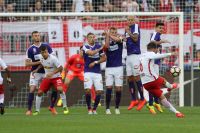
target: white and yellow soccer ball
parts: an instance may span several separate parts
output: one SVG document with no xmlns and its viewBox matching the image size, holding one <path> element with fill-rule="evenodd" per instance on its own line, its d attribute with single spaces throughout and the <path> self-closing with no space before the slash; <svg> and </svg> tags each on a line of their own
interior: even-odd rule
<svg viewBox="0 0 200 133">
<path fill-rule="evenodd" d="M 170 72 L 173 77 L 178 77 L 180 75 L 181 71 L 181 69 L 177 66 L 173 66 L 170 68 Z"/>
</svg>

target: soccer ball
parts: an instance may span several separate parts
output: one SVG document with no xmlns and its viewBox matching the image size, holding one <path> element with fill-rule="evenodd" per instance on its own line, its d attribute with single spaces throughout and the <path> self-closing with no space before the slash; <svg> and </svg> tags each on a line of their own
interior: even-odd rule
<svg viewBox="0 0 200 133">
<path fill-rule="evenodd" d="M 171 73 L 173 77 L 176 77 L 180 75 L 181 71 L 181 69 L 177 66 L 172 66 L 170 69 L 170 73 Z"/>
</svg>

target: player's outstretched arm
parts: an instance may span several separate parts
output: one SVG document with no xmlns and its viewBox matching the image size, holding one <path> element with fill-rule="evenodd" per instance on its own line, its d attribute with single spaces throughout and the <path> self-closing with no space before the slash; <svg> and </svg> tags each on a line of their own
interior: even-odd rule
<svg viewBox="0 0 200 133">
<path fill-rule="evenodd" d="M 163 43 L 171 43 L 167 40 L 162 40 L 158 41 L 152 40 L 152 42 L 153 42 L 157 45 L 161 45 Z"/>
<path fill-rule="evenodd" d="M 34 62 L 33 63 L 30 59 L 26 59 L 25 62 L 25 66 L 31 66 L 40 65 L 42 63 L 40 61 Z"/>
<path fill-rule="evenodd" d="M 161 54 L 153 54 L 147 58 L 151 59 L 159 59 L 171 56 L 172 55 L 174 54 L 171 53 L 165 53 Z"/>
</svg>

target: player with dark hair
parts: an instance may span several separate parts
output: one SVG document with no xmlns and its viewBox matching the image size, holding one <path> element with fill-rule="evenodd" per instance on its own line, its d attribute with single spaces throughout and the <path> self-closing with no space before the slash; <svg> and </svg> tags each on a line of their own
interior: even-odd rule
<svg viewBox="0 0 200 133">
<path fill-rule="evenodd" d="M 157 53 L 157 46 L 155 42 L 150 42 L 147 46 L 147 52 L 143 53 L 140 59 L 140 76 L 144 87 L 148 92 L 154 96 L 159 98 L 162 105 L 169 109 L 171 111 L 175 113 L 177 118 L 178 117 L 180 118 L 184 117 L 184 115 L 175 109 L 173 105 L 167 100 L 162 91 L 161 88 L 164 84 L 166 87 L 166 81 L 163 77 L 159 76 L 159 73 L 157 73 L 154 66 L 155 64 L 155 59 L 159 59 L 167 57 L 172 55 L 172 53 L 167 53 L 163 54 Z M 172 89 L 176 89 L 172 87 L 172 85 L 171 84 Z"/>
<path fill-rule="evenodd" d="M 83 55 L 85 63 L 84 66 L 84 82 L 85 96 L 88 109 L 88 114 L 97 114 L 96 110 L 100 101 L 101 95 L 103 92 L 103 87 L 101 71 L 100 67 L 100 63 L 106 61 L 106 57 L 102 49 L 103 48 L 100 44 L 95 42 L 95 35 L 92 33 L 88 33 L 87 36 L 87 42 L 84 44 L 83 49 Z M 93 108 L 91 108 L 91 94 L 90 90 L 92 86 L 94 86 L 96 91 L 96 95 L 95 102 Z"/>
<path fill-rule="evenodd" d="M 33 31 L 32 33 L 32 37 L 33 43 L 28 49 L 26 55 L 27 53 L 27 57 L 25 61 L 25 65 L 27 66 L 31 66 L 31 71 L 29 85 L 30 89 L 28 97 L 28 109 L 26 113 L 26 115 L 32 115 L 32 105 L 34 98 L 34 92 L 39 85 L 40 81 L 44 78 L 44 68 L 38 69 L 40 70 L 36 71 L 38 72 L 33 74 L 32 71 L 34 71 L 41 63 L 39 59 L 40 55 L 40 50 L 38 49 L 42 46 L 46 46 L 50 55 L 53 52 L 52 49 L 48 43 L 43 43 L 41 42 L 40 33 L 37 31 Z M 55 114 L 57 113 L 54 107 L 54 105 L 57 99 L 57 93 L 54 91 L 53 90 L 51 97 L 51 104 L 49 108 L 52 113 Z"/>
<path fill-rule="evenodd" d="M 66 102 L 66 94 L 65 96 L 66 89 L 64 86 L 63 81 L 62 83 L 61 73 L 63 69 L 62 65 L 61 65 L 56 57 L 48 52 L 48 47 L 46 46 L 42 46 L 38 49 L 40 49 L 41 56 L 39 57 L 41 64 L 32 72 L 34 73 L 38 71 L 41 67 L 44 67 L 45 73 L 45 75 L 40 85 L 40 87 L 37 94 L 36 99 L 36 111 L 32 114 L 34 115 L 38 115 L 40 111 L 40 106 L 42 97 L 41 97 L 43 93 L 45 93 L 49 90 L 51 86 L 55 86 L 54 87 L 55 90 L 60 92 L 60 94 L 63 104 L 63 112 L 64 114 L 68 114 L 68 112 Z"/>
</svg>

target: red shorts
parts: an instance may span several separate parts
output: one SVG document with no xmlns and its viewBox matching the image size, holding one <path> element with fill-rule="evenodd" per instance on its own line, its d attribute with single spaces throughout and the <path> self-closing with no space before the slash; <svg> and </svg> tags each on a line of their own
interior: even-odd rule
<svg viewBox="0 0 200 133">
<path fill-rule="evenodd" d="M 0 85 L 0 94 L 4 94 L 4 90 L 3 85 Z"/>
<path fill-rule="evenodd" d="M 66 76 L 68 79 L 72 80 L 76 77 L 77 77 L 82 81 L 84 81 L 84 75 L 83 77 L 84 73 L 85 72 L 79 72 L 69 71 Z"/>
<path fill-rule="evenodd" d="M 50 79 L 46 78 L 43 79 L 40 85 L 40 89 L 38 89 L 45 93 L 50 89 L 50 88 L 52 84 L 57 91 L 58 87 L 62 87 L 64 92 L 65 92 L 65 89 L 67 88 L 65 88 L 63 83 L 61 77 L 57 77 L 59 78 L 54 78 Z"/>
<path fill-rule="evenodd" d="M 154 81 L 147 83 L 143 85 L 146 90 L 153 95 L 159 98 L 162 94 L 161 86 L 162 87 L 164 83 L 164 78 L 159 76 L 158 79 L 157 79 Z"/>
</svg>

